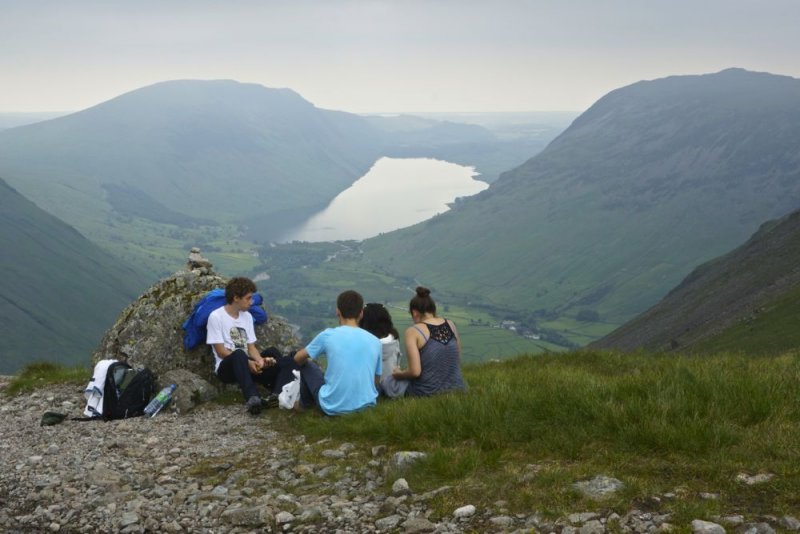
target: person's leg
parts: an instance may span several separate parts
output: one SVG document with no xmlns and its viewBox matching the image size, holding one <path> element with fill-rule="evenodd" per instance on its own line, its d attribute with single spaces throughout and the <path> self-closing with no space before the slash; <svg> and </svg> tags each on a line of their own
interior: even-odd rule
<svg viewBox="0 0 800 534">
<path fill-rule="evenodd" d="M 256 385 L 253 380 L 253 376 L 250 371 L 248 363 L 249 360 L 247 354 L 240 349 L 235 351 L 227 357 L 223 358 L 216 373 L 217 377 L 224 383 L 237 383 L 239 386 L 246 402 L 253 396 L 258 396 L 258 390 Z"/>
<path fill-rule="evenodd" d="M 300 368 L 301 372 L 301 403 L 307 408 L 315 405 L 319 405 L 319 391 L 324 383 L 324 374 L 318 365 L 312 361 L 308 361 L 305 365 Z"/>
<path fill-rule="evenodd" d="M 278 349 L 273 346 L 261 352 L 261 355 L 266 358 L 275 358 L 276 364 L 272 366 L 264 368 L 261 374 L 253 374 L 253 380 L 268 389 L 272 394 L 276 395 L 280 393 L 284 385 L 294 380 L 293 370 L 299 370 L 300 368 L 294 360 L 293 355 L 283 356 Z"/>
<path fill-rule="evenodd" d="M 379 392 L 392 399 L 402 397 L 406 394 L 410 382 L 409 380 L 397 379 L 390 375 L 382 379 L 380 386 Z"/>
</svg>

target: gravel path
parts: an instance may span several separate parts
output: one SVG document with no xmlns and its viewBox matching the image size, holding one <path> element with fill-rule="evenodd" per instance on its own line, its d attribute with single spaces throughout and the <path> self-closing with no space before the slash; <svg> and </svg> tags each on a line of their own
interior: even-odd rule
<svg viewBox="0 0 800 534">
<path fill-rule="evenodd" d="M 390 466 L 402 459 L 403 454 L 387 455 L 385 446 L 364 447 L 329 442 L 307 443 L 302 435 L 285 435 L 271 428 L 271 418 L 292 416 L 268 412 L 255 419 L 244 412 L 243 406 L 205 405 L 185 416 L 164 411 L 152 419 L 138 418 L 108 422 L 67 420 L 54 426 L 39 426 L 43 412 L 58 411 L 72 417 L 82 417 L 81 387 L 60 385 L 12 397 L 0 394 L 0 532 L 113 532 L 222 533 L 271 532 L 392 532 L 412 533 L 511 532 L 557 532 L 563 534 L 601 534 L 607 532 L 661 532 L 673 529 L 670 516 L 634 510 L 622 516 L 606 511 L 581 511 L 555 521 L 545 521 L 534 511 L 528 514 L 508 514 L 501 499 L 490 509 L 478 510 L 466 502 L 444 519 L 435 517 L 429 503 L 448 487 L 418 495 Z M 800 521 L 790 516 L 747 523 L 742 517 L 714 518 L 735 531 L 769 533 L 777 530 L 800 530 Z M 698 520 L 690 525 L 693 532 L 725 532 L 720 524 Z M 0 391 L 8 379 L 0 376 Z"/>
<path fill-rule="evenodd" d="M 43 412 L 50 410 L 80 417 L 82 408 L 79 388 L 61 385 L 13 397 L 0 396 L 0 417 L 4 423 L 0 442 L 0 532 L 257 532 L 282 531 L 305 532 L 368 532 L 401 529 L 408 532 L 462 532 L 470 519 L 435 523 L 427 520 L 429 495 L 412 497 L 406 489 L 398 489 L 396 496 L 384 491 L 387 458 L 368 450 L 358 450 L 352 443 L 325 450 L 325 443 L 307 444 L 302 436 L 284 436 L 270 428 L 270 418 L 277 414 L 265 413 L 256 421 L 239 406 L 207 405 L 184 417 L 165 412 L 152 419 L 138 418 L 108 422 L 83 422 L 68 420 L 53 426 L 39 426 Z M 298 460 L 314 452 L 315 464 Z"/>
</svg>

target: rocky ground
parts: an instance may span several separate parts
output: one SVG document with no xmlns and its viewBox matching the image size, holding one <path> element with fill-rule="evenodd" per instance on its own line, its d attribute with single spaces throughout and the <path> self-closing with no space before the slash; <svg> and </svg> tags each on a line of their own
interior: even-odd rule
<svg viewBox="0 0 800 534">
<path fill-rule="evenodd" d="M 0 532 L 356 532 L 551 532 L 591 534 L 609 531 L 652 532 L 671 530 L 670 517 L 633 510 L 624 516 L 599 512 L 576 513 L 554 522 L 543 521 L 537 513 L 510 515 L 499 500 L 492 509 L 477 510 L 467 502 L 443 519 L 435 517 L 429 505 L 438 493 L 450 490 L 446 487 L 420 495 L 407 485 L 398 464 L 413 455 L 389 455 L 381 444 L 367 449 L 350 444 L 307 443 L 303 436 L 284 435 L 270 427 L 271 413 L 254 418 L 244 413 L 242 406 L 206 405 L 182 417 L 168 412 L 151 419 L 139 418 L 108 422 L 83 422 L 68 420 L 53 426 L 40 426 L 42 414 L 50 409 L 78 418 L 82 411 L 80 387 L 60 385 L 12 397 L 0 395 L 0 458 Z M 747 523 L 736 517 L 726 519 L 726 526 L 740 531 L 767 532 L 800 528 L 800 523 L 792 518 L 774 518 L 774 522 Z M 695 532 L 725 532 L 720 525 L 697 521 L 691 526 Z"/>
</svg>

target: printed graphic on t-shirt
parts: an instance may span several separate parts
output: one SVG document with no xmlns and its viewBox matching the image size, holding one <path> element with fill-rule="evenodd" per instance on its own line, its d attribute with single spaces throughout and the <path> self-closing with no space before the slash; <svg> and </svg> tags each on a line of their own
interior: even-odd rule
<svg viewBox="0 0 800 534">
<path fill-rule="evenodd" d="M 231 339 L 234 345 L 235 349 L 245 349 L 247 345 L 247 338 L 246 329 L 235 326 L 231 328 L 230 333 Z"/>
</svg>

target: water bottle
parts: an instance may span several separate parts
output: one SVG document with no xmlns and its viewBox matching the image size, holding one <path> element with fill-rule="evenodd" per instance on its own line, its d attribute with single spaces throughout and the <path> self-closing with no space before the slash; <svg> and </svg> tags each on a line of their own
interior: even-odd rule
<svg viewBox="0 0 800 534">
<path fill-rule="evenodd" d="M 173 383 L 161 390 L 148 404 L 144 409 L 145 416 L 150 417 L 154 417 L 171 399 L 177 385 Z"/>
</svg>

